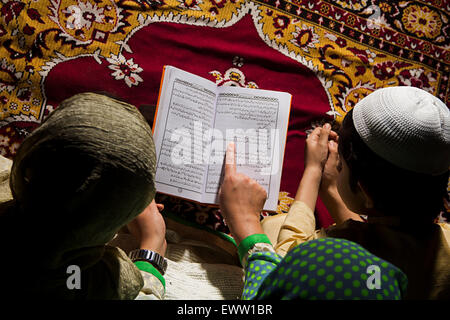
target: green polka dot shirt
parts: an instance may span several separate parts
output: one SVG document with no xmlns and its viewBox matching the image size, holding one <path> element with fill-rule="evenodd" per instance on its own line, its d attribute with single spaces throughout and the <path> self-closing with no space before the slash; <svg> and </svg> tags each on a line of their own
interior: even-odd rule
<svg viewBox="0 0 450 320">
<path fill-rule="evenodd" d="M 390 263 L 372 254 L 357 244 L 348 240 L 333 238 L 322 238 L 300 244 L 288 253 L 283 259 L 273 251 L 256 252 L 249 254 L 245 263 L 245 282 L 242 296 L 243 300 L 264 299 L 293 299 L 326 300 L 348 299 L 359 300 L 399 300 L 406 293 L 407 277 L 402 271 Z M 258 235 L 260 241 L 262 235 Z M 267 238 L 267 243 L 271 242 Z M 252 242 L 247 241 L 247 245 Z"/>
</svg>

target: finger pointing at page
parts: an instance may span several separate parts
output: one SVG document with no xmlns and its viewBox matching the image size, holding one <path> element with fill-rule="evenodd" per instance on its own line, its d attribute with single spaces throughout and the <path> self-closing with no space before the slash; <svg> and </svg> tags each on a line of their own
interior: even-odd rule
<svg viewBox="0 0 450 320">
<path fill-rule="evenodd" d="M 236 172 L 236 162 L 235 143 L 230 143 L 227 148 L 225 158 L 225 166 L 224 179 L 219 192 L 219 198 L 221 213 L 225 219 L 230 230 L 237 243 L 252 234 L 263 233 L 260 223 L 260 213 L 263 208 L 267 195 L 265 189 L 254 180 L 243 174 Z"/>
<path fill-rule="evenodd" d="M 225 165 L 225 175 L 227 176 L 236 174 L 236 161 L 235 146 L 234 142 L 232 142 L 228 144 L 226 152 Z"/>
</svg>

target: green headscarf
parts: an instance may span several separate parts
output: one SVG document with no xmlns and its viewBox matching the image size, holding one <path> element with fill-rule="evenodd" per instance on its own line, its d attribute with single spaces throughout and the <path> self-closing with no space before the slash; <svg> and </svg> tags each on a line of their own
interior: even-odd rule
<svg viewBox="0 0 450 320">
<path fill-rule="evenodd" d="M 83 271 L 98 265 L 109 249 L 105 245 L 119 229 L 138 215 L 153 200 L 155 193 L 154 179 L 156 158 L 151 129 L 144 118 L 134 106 L 100 94 L 82 93 L 65 100 L 44 122 L 23 141 L 15 157 L 11 173 L 10 184 L 15 203 L 13 220 L 19 228 L 17 232 L 24 233 L 24 243 L 32 243 L 35 250 L 32 261 L 32 267 L 41 272 L 35 280 L 35 286 L 52 286 L 52 281 L 63 286 L 68 275 L 64 272 L 69 264 L 78 264 Z M 128 272 L 131 277 L 140 276 L 136 269 Z M 137 286 L 143 286 L 141 277 Z M 119 263 L 116 268 L 124 268 Z"/>
</svg>

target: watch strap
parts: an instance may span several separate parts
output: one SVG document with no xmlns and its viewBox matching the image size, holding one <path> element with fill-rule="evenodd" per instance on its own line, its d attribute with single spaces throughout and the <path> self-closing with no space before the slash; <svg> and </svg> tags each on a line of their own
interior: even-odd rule
<svg viewBox="0 0 450 320">
<path fill-rule="evenodd" d="M 130 259 L 134 262 L 139 261 L 144 261 L 148 262 L 154 266 L 161 274 L 162 275 L 164 275 L 167 268 L 167 260 L 162 256 L 156 252 L 150 250 L 142 249 L 138 249 L 130 251 L 129 255 Z"/>
</svg>

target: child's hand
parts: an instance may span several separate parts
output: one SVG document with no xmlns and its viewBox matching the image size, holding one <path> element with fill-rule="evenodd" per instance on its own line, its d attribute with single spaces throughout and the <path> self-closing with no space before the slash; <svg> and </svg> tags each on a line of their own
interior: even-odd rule
<svg viewBox="0 0 450 320">
<path fill-rule="evenodd" d="M 159 211 L 165 207 L 161 204 L 156 204 L 154 199 L 147 208 L 132 221 L 127 226 L 130 232 L 140 243 L 140 248 L 155 251 L 164 257 L 167 245 L 165 237 L 166 229 L 165 223 L 163 218 Z"/>
<path fill-rule="evenodd" d="M 263 232 L 260 223 L 260 215 L 267 197 L 265 189 L 254 180 L 245 175 L 236 172 L 235 155 L 235 147 L 233 143 L 228 146 L 226 154 L 225 173 L 223 182 L 220 188 L 219 195 L 221 213 L 230 229 L 231 233 L 238 244 L 245 238 L 253 234 L 262 234 Z"/>
<path fill-rule="evenodd" d="M 306 141 L 305 156 L 305 169 L 296 194 L 295 200 L 305 203 L 313 212 L 315 209 L 317 198 L 323 177 L 324 169 L 327 165 L 329 156 L 329 144 L 338 145 L 333 141 L 329 141 L 329 139 L 337 141 L 338 135 L 332 130 L 330 124 L 325 124 L 322 128 L 318 127 L 309 135 Z"/>
<path fill-rule="evenodd" d="M 320 196 L 327 209 L 334 221 L 338 224 L 342 223 L 350 219 L 363 222 L 362 218 L 357 214 L 349 210 L 339 194 L 337 187 L 337 181 L 339 173 L 341 169 L 341 164 L 338 152 L 338 143 L 336 142 L 338 138 L 336 135 L 336 141 L 329 140 L 328 145 L 328 158 L 324 167 L 319 191 Z"/>
<path fill-rule="evenodd" d="M 327 161 L 328 153 L 328 142 L 331 131 L 331 126 L 327 123 L 322 127 L 316 127 L 306 140 L 305 159 L 305 169 L 316 169 L 322 171 Z M 334 132 L 332 135 L 336 135 Z"/>
<path fill-rule="evenodd" d="M 337 180 L 339 173 L 341 164 L 340 163 L 338 151 L 338 144 L 334 141 L 330 140 L 328 143 L 328 157 L 324 167 L 322 177 L 320 189 L 321 191 L 325 191 L 329 189 L 329 188 L 333 188 L 337 187 Z"/>
</svg>

